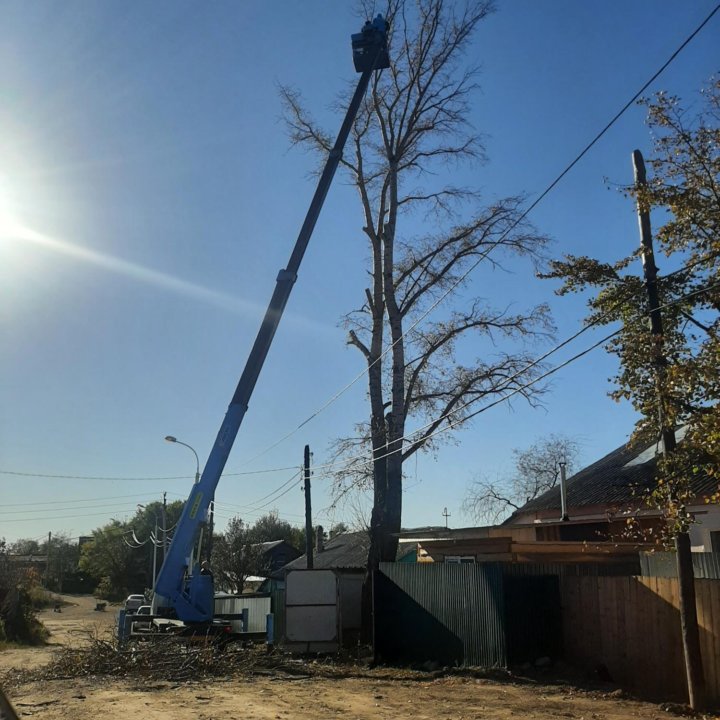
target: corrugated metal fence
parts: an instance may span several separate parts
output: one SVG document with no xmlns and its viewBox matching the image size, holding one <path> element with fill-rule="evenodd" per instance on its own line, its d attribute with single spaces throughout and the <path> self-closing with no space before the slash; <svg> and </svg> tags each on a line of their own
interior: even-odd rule
<svg viewBox="0 0 720 720">
<path fill-rule="evenodd" d="M 504 632 L 503 581 L 501 568 L 497 563 L 475 564 L 422 564 L 382 563 L 374 578 L 375 647 L 377 656 L 383 660 L 406 662 L 431 661 L 449 665 L 474 665 L 486 667 L 504 667 L 507 663 L 507 651 Z"/>
<path fill-rule="evenodd" d="M 645 577 L 654 577 L 677 578 L 677 567 L 676 554 L 672 552 L 657 552 L 655 553 L 640 553 L 641 575 Z M 702 552 L 692 552 L 694 575 L 696 579 L 720 579 L 720 553 Z"/>
<path fill-rule="evenodd" d="M 248 627 L 244 632 L 257 634 L 266 632 L 266 619 L 271 607 L 270 594 L 244 594 L 246 595 L 218 597 L 215 598 L 215 616 L 229 620 L 233 628 L 233 632 L 239 634 L 243 632 L 241 616 L 243 609 L 248 608 Z"/>
</svg>

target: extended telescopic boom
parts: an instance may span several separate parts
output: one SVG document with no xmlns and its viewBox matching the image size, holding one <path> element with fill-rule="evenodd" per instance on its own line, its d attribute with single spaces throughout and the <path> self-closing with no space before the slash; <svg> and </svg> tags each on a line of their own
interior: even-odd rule
<svg viewBox="0 0 720 720">
<path fill-rule="evenodd" d="M 348 137 L 373 71 L 389 67 L 387 40 L 388 25 L 379 14 L 372 22 L 367 22 L 361 32 L 352 36 L 352 46 L 355 69 L 362 73 L 334 145 L 328 157 L 287 266 L 278 273 L 275 289 L 250 354 L 199 481 L 193 487 L 184 508 L 167 555 L 157 577 L 155 592 L 166 599 L 175 610 L 178 618 L 185 622 L 209 622 L 213 615 L 213 589 L 211 576 L 200 574 L 197 562 L 191 559 L 193 548 L 207 516 L 208 509 L 244 416 L 248 408 L 249 402 L 297 276 L 298 270 L 340 160 Z"/>
</svg>

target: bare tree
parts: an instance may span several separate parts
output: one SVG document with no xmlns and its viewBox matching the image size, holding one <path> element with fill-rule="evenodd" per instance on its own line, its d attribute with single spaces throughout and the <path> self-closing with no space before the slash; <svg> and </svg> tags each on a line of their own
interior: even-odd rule
<svg viewBox="0 0 720 720">
<path fill-rule="evenodd" d="M 579 446 L 577 441 L 562 435 L 553 434 L 538 441 L 525 450 L 513 449 L 514 469 L 510 477 L 493 482 L 482 478 L 476 479 L 469 488 L 463 506 L 463 511 L 477 520 L 494 524 L 521 507 L 529 501 L 538 497 L 558 484 L 560 477 L 560 464 L 565 461 L 568 474 L 574 471 L 579 453 Z"/>
<path fill-rule="evenodd" d="M 482 402 L 517 389 L 531 404 L 539 391 L 525 388 L 531 354 L 517 341 L 552 331 L 545 306 L 522 311 L 495 309 L 477 297 L 441 318 L 440 306 L 446 297 L 465 287 L 466 274 L 477 265 L 499 270 L 505 258 L 522 256 L 535 260 L 541 255 L 547 239 L 519 220 L 522 198 L 510 197 L 482 206 L 477 191 L 441 182 L 441 171 L 485 159 L 481 138 L 468 121 L 472 93 L 476 90 L 477 69 L 465 64 L 466 55 L 479 24 L 494 10 L 490 0 L 451 2 L 440 0 L 387 0 L 383 9 L 391 27 L 391 68 L 376 74 L 354 126 L 351 149 L 342 162 L 359 194 L 365 240 L 370 247 L 369 280 L 362 305 L 345 318 L 349 344 L 361 353 L 368 367 L 369 419 L 358 426 L 357 436 L 339 441 L 338 452 L 351 457 L 365 450 L 372 461 L 347 462 L 341 473 L 344 481 L 372 484 L 373 500 L 369 570 L 383 560 L 394 560 L 401 521 L 403 462 L 421 449 L 433 449 L 446 431 L 461 426 Z M 292 141 L 325 156 L 332 146 L 331 137 L 317 125 L 303 107 L 296 91 L 281 89 Z M 422 221 L 423 235 L 402 230 L 412 221 Z M 484 354 L 473 361 L 457 360 L 479 350 Z M 515 346 L 502 352 L 495 344 L 502 340 Z"/>
</svg>

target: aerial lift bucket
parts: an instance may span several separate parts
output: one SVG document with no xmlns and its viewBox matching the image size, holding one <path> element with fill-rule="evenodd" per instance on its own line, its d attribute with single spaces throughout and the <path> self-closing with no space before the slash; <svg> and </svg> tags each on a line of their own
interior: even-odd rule
<svg viewBox="0 0 720 720">
<path fill-rule="evenodd" d="M 388 24 L 380 14 L 374 20 L 366 22 L 360 33 L 353 34 L 351 38 L 354 64 L 356 71 L 361 73 L 370 70 L 378 70 L 390 67 L 387 39 Z"/>
</svg>

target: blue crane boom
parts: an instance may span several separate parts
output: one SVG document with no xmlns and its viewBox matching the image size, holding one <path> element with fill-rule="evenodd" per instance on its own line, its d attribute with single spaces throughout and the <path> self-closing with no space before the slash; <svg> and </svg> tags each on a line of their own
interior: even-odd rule
<svg viewBox="0 0 720 720">
<path fill-rule="evenodd" d="M 352 36 L 353 57 L 355 68 L 361 75 L 335 142 L 327 160 L 286 268 L 279 272 L 272 297 L 236 389 L 199 480 L 193 486 L 185 505 L 166 556 L 155 583 L 155 593 L 164 598 L 174 610 L 177 618 L 186 623 L 203 623 L 211 621 L 213 616 L 213 576 L 201 574 L 197 558 L 193 558 L 193 549 L 207 518 L 208 510 L 249 403 L 250 399 L 296 279 L 300 265 L 343 152 L 344 147 L 373 72 L 389 66 L 387 39 L 388 25 L 380 14 L 372 22 L 368 21 L 361 32 Z"/>
</svg>

